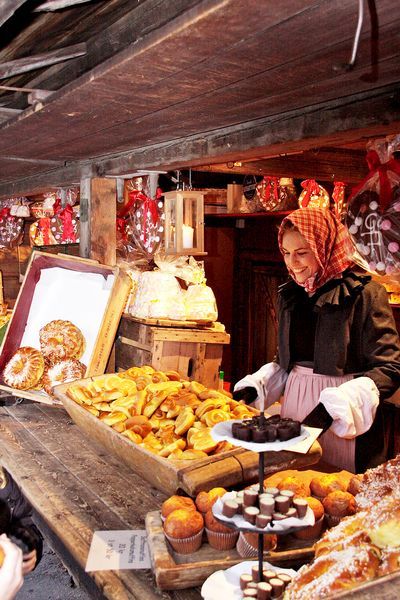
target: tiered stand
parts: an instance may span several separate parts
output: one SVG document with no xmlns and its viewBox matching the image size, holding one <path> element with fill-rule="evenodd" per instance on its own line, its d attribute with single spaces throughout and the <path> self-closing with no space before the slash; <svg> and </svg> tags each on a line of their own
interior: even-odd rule
<svg viewBox="0 0 400 600">
<path fill-rule="evenodd" d="M 265 458 L 266 450 L 260 450 L 259 453 L 258 471 L 259 481 L 259 494 L 264 493 L 264 476 Z M 266 533 L 258 532 L 258 560 L 259 580 L 260 582 L 264 580 L 263 575 L 263 549 L 264 551 L 263 536 Z M 264 426 L 266 419 L 263 412 L 258 416 L 260 426 Z M 288 530 L 276 532 L 276 535 L 285 535 L 292 532 L 293 528 L 286 529 Z M 240 440 L 235 439 L 230 441 L 236 446 L 243 447 Z M 243 527 L 233 526 L 241 531 L 247 531 L 247 529 Z M 224 525 L 231 526 L 231 524 L 224 520 L 220 520 Z M 299 531 L 302 527 L 301 526 L 294 528 Z M 254 531 L 253 529 L 248 531 Z M 304 525 L 305 527 L 309 525 Z"/>
</svg>

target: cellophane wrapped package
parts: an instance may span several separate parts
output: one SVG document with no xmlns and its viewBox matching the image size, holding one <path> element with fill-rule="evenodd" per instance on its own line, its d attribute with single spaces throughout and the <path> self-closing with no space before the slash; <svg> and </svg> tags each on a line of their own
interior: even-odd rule
<svg viewBox="0 0 400 600">
<path fill-rule="evenodd" d="M 394 158 L 394 152 L 400 151 L 400 136 L 396 136 L 389 141 L 385 139 L 375 140 L 367 145 L 367 161 L 369 168 L 369 172 L 365 179 L 354 189 L 348 202 L 346 224 L 355 246 L 354 260 L 362 267 L 373 274 L 398 278 L 400 274 L 400 161 Z"/>
</svg>

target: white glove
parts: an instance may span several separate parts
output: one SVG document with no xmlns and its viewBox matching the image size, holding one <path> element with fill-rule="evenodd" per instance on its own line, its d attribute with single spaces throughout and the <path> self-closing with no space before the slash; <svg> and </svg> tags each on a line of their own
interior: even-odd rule
<svg viewBox="0 0 400 600">
<path fill-rule="evenodd" d="M 4 552 L 4 560 L 0 570 L 0 600 L 12 600 L 23 584 L 22 566 L 23 558 L 22 551 L 3 534 L 0 537 L 0 545 Z"/>
<path fill-rule="evenodd" d="M 328 412 L 333 417 L 333 422 L 330 428 L 338 437 L 349 439 L 353 438 L 362 434 L 369 430 L 373 422 L 379 402 L 379 392 L 377 387 L 372 379 L 368 377 L 359 377 L 339 385 L 337 388 L 331 387 L 326 388 L 320 393 L 319 402 L 323 404 Z"/>
<path fill-rule="evenodd" d="M 288 375 L 286 371 L 279 366 L 276 362 L 271 362 L 262 366 L 257 372 L 247 375 L 234 386 L 234 392 L 247 387 L 254 387 L 257 392 L 258 399 L 256 403 L 257 407 L 263 410 L 275 402 L 278 401 L 283 392 Z"/>
</svg>

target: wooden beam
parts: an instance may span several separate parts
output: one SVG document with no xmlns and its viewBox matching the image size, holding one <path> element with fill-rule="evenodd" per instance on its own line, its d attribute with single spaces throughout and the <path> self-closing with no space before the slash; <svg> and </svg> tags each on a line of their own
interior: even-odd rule
<svg viewBox="0 0 400 600">
<path fill-rule="evenodd" d="M 8 78 L 18 74 L 38 69 L 61 62 L 74 58 L 85 55 L 87 50 L 86 43 L 79 43 L 68 47 L 61 48 L 44 53 L 28 57 L 24 57 L 14 60 L 2 63 L 0 63 L 0 79 Z"/>
<path fill-rule="evenodd" d="M 16 116 L 22 112 L 21 110 L 17 109 L 9 108 L 0 106 L 0 123 L 2 123 Z"/>
<path fill-rule="evenodd" d="M 80 4 L 91 2 L 91 0 L 48 0 L 35 8 L 33 12 L 51 12 L 70 7 L 75 5 Z"/>
<path fill-rule="evenodd" d="M 211 132 L 174 140 L 167 143 L 137 148 L 123 154 L 86 161 L 66 163 L 64 168 L 50 170 L 40 169 L 37 175 L 0 183 L 0 198 L 39 192 L 47 187 L 69 185 L 80 180 L 82 169 L 91 164 L 93 175 L 118 177 L 122 174 L 139 170 L 174 170 L 178 168 L 201 166 L 231 161 L 256 159 L 261 156 L 313 150 L 323 147 L 333 147 L 356 140 L 366 141 L 370 138 L 399 132 L 400 128 L 400 95 L 397 88 L 391 88 L 350 97 L 306 109 L 245 123 L 235 127 L 217 129 Z"/>
<path fill-rule="evenodd" d="M 3 0 L 0 4 L 0 27 L 11 17 L 13 16 L 17 9 L 27 2 L 29 0 Z"/>
</svg>

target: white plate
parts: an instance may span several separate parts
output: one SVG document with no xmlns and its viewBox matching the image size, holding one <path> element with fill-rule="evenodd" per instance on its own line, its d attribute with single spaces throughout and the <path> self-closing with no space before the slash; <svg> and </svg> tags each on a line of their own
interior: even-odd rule
<svg viewBox="0 0 400 600">
<path fill-rule="evenodd" d="M 238 422 L 242 422 L 242 418 L 241 420 L 223 421 L 217 424 L 212 428 L 211 433 L 214 440 L 219 441 L 227 441 L 236 446 L 244 448 L 255 452 L 274 451 L 281 451 L 289 448 L 307 439 L 310 435 L 304 425 L 301 425 L 301 435 L 286 441 L 279 441 L 263 443 L 257 443 L 239 440 L 232 436 L 232 424 Z"/>
<path fill-rule="evenodd" d="M 308 505 L 306 515 L 302 519 L 295 517 L 289 517 L 286 519 L 274 521 L 273 528 L 269 525 L 261 530 L 244 519 L 242 515 L 237 514 L 230 518 L 229 518 L 222 514 L 223 503 L 224 501 L 235 497 L 235 492 L 228 492 L 216 501 L 212 508 L 212 512 L 217 519 L 224 522 L 228 526 L 238 530 L 259 533 L 268 533 L 285 535 L 293 531 L 302 529 L 315 524 L 315 518 L 314 513 Z"/>
<path fill-rule="evenodd" d="M 202 598 L 205 600 L 239 600 L 243 597 L 240 588 L 240 576 L 245 573 L 251 573 L 252 567 L 258 565 L 258 561 L 245 561 L 225 570 L 215 571 L 203 584 L 201 591 Z M 292 577 L 297 573 L 292 569 L 286 569 L 274 566 L 264 561 L 263 565 L 266 570 L 271 569 L 279 573 L 285 573 Z"/>
</svg>

